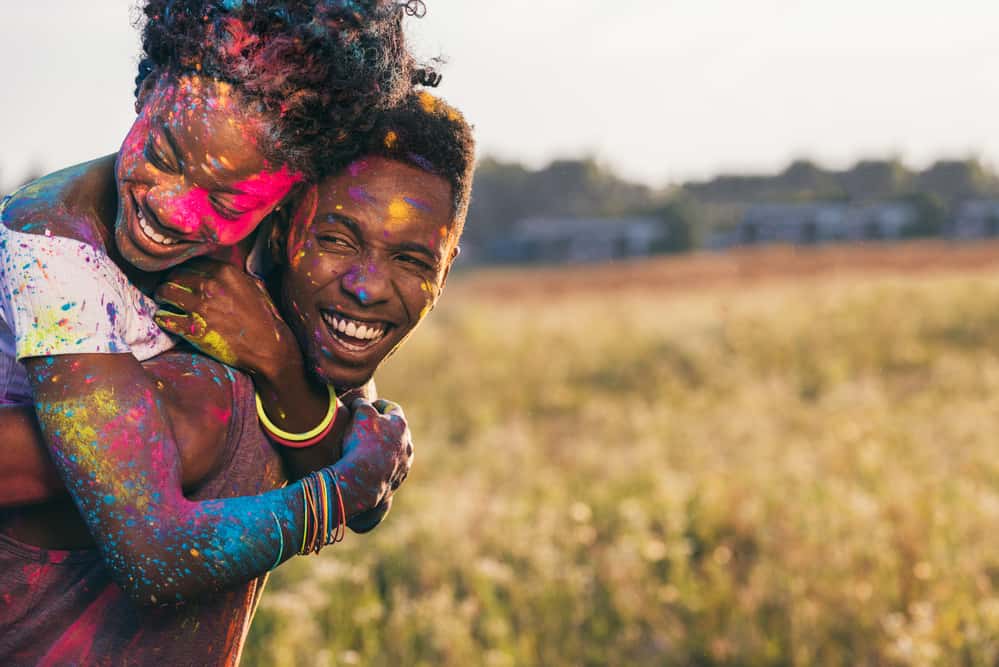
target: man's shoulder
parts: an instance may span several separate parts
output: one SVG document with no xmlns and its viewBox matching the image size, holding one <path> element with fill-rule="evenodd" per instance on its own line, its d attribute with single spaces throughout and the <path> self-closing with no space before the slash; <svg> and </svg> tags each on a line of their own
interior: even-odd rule
<svg viewBox="0 0 999 667">
<path fill-rule="evenodd" d="M 242 392 L 237 391 L 241 382 L 250 382 L 235 371 L 207 357 L 187 350 L 167 352 L 143 363 L 143 367 L 153 378 L 173 430 L 178 447 L 184 473 L 185 487 L 191 482 L 200 482 L 211 476 L 224 461 L 228 447 L 228 437 L 237 407 L 235 402 Z"/>
</svg>

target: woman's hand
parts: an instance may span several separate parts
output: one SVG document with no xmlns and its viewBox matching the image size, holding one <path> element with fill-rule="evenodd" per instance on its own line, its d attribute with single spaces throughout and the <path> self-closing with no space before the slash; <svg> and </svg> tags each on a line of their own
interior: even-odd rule
<svg viewBox="0 0 999 667">
<path fill-rule="evenodd" d="M 156 321 L 161 328 L 184 339 L 203 353 L 227 365 L 244 371 L 254 376 L 275 377 L 290 363 L 301 363 L 301 353 L 291 331 L 279 314 L 262 282 L 233 265 L 213 260 L 198 258 L 174 269 L 156 291 L 154 298 L 162 306 L 156 315 Z"/>
<path fill-rule="evenodd" d="M 348 517 L 356 531 L 363 532 L 374 527 L 389 510 L 392 496 L 406 478 L 411 467 L 414 454 L 411 436 L 401 406 L 379 398 L 373 403 L 359 398 L 352 403 L 353 420 L 344 441 L 343 457 L 333 466 L 343 493 Z"/>
</svg>

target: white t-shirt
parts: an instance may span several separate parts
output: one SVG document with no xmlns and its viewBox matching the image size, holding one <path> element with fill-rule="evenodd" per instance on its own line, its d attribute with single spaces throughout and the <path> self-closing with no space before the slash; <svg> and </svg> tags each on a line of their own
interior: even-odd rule
<svg viewBox="0 0 999 667">
<path fill-rule="evenodd" d="M 0 403 L 31 404 L 31 393 L 24 367 L 18 361 L 27 357 L 93 353 L 130 353 L 142 362 L 174 347 L 174 340 L 156 325 L 153 316 L 157 309 L 156 303 L 131 284 L 123 273 L 102 250 L 76 240 L 63 237 L 31 234 L 10 230 L 2 222 L 8 198 L 0 205 Z"/>
</svg>

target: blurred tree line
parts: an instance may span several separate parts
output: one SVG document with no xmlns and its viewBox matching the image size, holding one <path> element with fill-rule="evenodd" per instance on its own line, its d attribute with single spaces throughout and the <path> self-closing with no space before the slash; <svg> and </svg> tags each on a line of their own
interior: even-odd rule
<svg viewBox="0 0 999 667">
<path fill-rule="evenodd" d="M 757 203 L 835 201 L 862 203 L 881 201 L 905 201 L 913 204 L 919 213 L 919 221 L 906 232 L 910 236 L 938 236 L 955 206 L 965 200 L 979 198 L 999 198 L 999 175 L 977 159 L 939 160 L 923 170 L 913 170 L 898 160 L 862 160 L 844 170 L 829 170 L 809 160 L 795 160 L 778 174 L 724 174 L 711 179 L 658 189 L 629 182 L 592 158 L 556 161 L 538 170 L 519 164 L 485 157 L 478 166 L 464 244 L 476 255 L 485 250 L 491 241 L 509 235 L 517 221 L 533 217 L 577 217 L 618 219 L 633 216 L 654 217 L 666 227 L 668 240 L 655 249 L 659 252 L 680 252 L 700 247 L 710 231 L 736 224 L 747 206 Z"/>
<path fill-rule="evenodd" d="M 665 229 L 665 240 L 653 248 L 657 252 L 682 252 L 701 247 L 710 232 L 736 224 L 747 206 L 757 203 L 835 201 L 864 203 L 878 201 L 905 201 L 913 204 L 919 213 L 917 224 L 908 229 L 908 236 L 938 236 L 955 207 L 965 199 L 999 198 L 999 174 L 977 159 L 941 160 L 920 171 L 911 169 L 898 160 L 862 160 L 842 171 L 826 169 L 809 160 L 795 160 L 778 174 L 724 174 L 707 180 L 660 188 L 630 182 L 593 158 L 557 160 L 539 169 L 487 157 L 479 162 L 463 244 L 473 260 L 481 260 L 492 241 L 508 237 L 517 221 L 534 217 L 563 218 L 607 218 L 609 224 L 632 216 L 658 219 Z M 7 193 L 45 173 L 43 166 L 35 163 L 13 180 L 7 171 L 0 169 L 0 191 Z"/>
</svg>

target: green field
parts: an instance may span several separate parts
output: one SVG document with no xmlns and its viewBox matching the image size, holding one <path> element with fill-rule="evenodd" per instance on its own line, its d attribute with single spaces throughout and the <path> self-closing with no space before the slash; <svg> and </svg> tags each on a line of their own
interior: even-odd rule
<svg viewBox="0 0 999 667">
<path fill-rule="evenodd" d="M 400 355 L 379 376 L 381 393 L 404 405 L 417 444 L 417 461 L 388 521 L 369 537 L 353 536 L 317 557 L 296 559 L 276 571 L 251 632 L 244 665 L 562 666 L 569 665 L 996 665 L 999 652 L 999 271 L 961 275 L 817 277 L 741 288 L 734 285 L 662 295 L 639 289 L 585 289 L 548 294 L 544 277 L 526 273 L 520 292 L 488 295 L 459 282 Z"/>
</svg>

